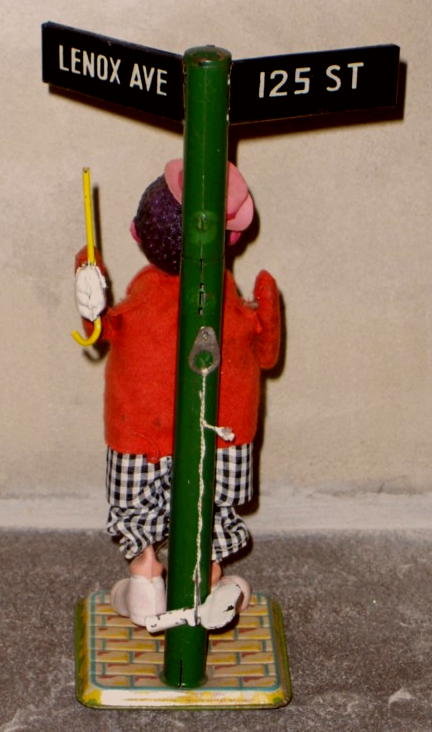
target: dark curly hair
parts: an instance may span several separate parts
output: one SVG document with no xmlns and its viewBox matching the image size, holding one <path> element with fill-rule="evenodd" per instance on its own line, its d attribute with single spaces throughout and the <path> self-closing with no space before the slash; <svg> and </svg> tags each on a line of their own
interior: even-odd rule
<svg viewBox="0 0 432 732">
<path fill-rule="evenodd" d="M 182 243 L 182 208 L 171 193 L 165 181 L 164 176 L 161 176 L 148 186 L 142 195 L 134 221 L 136 233 L 139 239 L 142 250 L 149 261 L 159 268 L 170 274 L 178 274 L 180 269 L 180 263 Z"/>
</svg>

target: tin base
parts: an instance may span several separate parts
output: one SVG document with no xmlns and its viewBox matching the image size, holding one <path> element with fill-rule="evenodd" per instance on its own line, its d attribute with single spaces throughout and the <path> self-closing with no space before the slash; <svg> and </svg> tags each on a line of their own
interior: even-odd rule
<svg viewBox="0 0 432 732">
<path fill-rule="evenodd" d="M 161 679 L 164 660 L 164 635 L 151 635 L 143 628 L 137 627 L 131 621 L 116 614 L 109 604 L 109 593 L 99 590 L 78 603 L 76 615 L 76 683 L 78 700 L 86 706 L 101 708 L 222 708 L 264 708 L 279 707 L 288 703 L 291 697 L 291 686 L 282 617 L 279 605 L 262 594 L 253 594 L 247 610 L 242 612 L 235 624 L 227 630 L 209 633 L 209 649 L 207 659 L 207 682 L 197 689 L 177 689 L 166 686 Z"/>
</svg>

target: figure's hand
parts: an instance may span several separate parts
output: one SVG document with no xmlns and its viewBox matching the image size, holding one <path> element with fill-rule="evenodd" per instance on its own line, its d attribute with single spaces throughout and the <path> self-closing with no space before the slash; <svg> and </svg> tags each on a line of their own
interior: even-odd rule
<svg viewBox="0 0 432 732">
<path fill-rule="evenodd" d="M 106 290 L 107 286 L 105 278 L 98 266 L 90 264 L 85 264 L 76 270 L 75 281 L 75 291 L 77 308 L 82 317 L 93 322 L 106 307 Z"/>
<path fill-rule="evenodd" d="M 255 301 L 260 312 L 264 318 L 274 312 L 279 310 L 279 293 L 275 279 L 265 270 L 261 270 L 255 279 L 254 294 Z"/>
<path fill-rule="evenodd" d="M 254 296 L 257 303 L 257 316 L 260 328 L 258 338 L 258 352 L 260 360 L 260 364 L 262 368 L 272 368 L 275 364 L 278 358 L 280 339 L 280 298 L 276 282 L 272 276 L 267 272 L 263 270 L 258 275 L 256 279 L 254 291 Z"/>
</svg>

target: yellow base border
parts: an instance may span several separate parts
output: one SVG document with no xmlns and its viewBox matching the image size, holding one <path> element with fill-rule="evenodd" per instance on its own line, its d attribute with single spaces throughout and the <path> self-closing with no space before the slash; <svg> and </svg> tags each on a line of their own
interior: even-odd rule
<svg viewBox="0 0 432 732">
<path fill-rule="evenodd" d="M 153 635 L 116 614 L 109 604 L 109 594 L 102 591 L 93 593 L 78 603 L 76 615 L 76 683 L 78 700 L 86 706 L 101 708 L 160 708 L 169 707 L 194 709 L 205 708 L 267 708 L 284 706 L 291 699 L 291 687 L 282 616 L 279 605 L 262 594 L 254 594 L 247 610 L 242 612 L 235 625 L 228 630 L 209 634 L 209 650 L 207 660 L 207 683 L 196 689 L 174 689 L 163 684 L 160 677 L 163 666 L 164 634 Z"/>
</svg>

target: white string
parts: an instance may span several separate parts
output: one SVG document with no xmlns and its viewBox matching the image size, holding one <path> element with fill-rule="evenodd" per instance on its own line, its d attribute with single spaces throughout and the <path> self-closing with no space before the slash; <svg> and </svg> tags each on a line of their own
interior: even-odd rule
<svg viewBox="0 0 432 732">
<path fill-rule="evenodd" d="M 202 372 L 202 388 L 200 392 L 200 448 L 199 471 L 199 488 L 198 511 L 198 529 L 196 543 L 196 563 L 193 575 L 194 585 L 194 608 L 196 615 L 200 604 L 201 566 L 201 536 L 203 527 L 202 506 L 205 487 L 204 476 L 204 463 L 206 451 L 205 438 L 205 429 L 211 429 L 219 436 L 226 441 L 232 441 L 236 436 L 229 427 L 218 427 L 208 424 L 205 419 L 206 393 L 206 380 L 207 372 Z"/>
<path fill-rule="evenodd" d="M 219 437 L 228 442 L 235 440 L 235 435 L 229 427 L 219 427 L 211 425 L 204 421 L 204 427 L 208 429 L 213 430 Z"/>
<path fill-rule="evenodd" d="M 202 507 L 205 484 L 204 483 L 204 476 L 205 442 L 205 417 L 206 373 L 202 373 L 202 388 L 200 392 L 200 448 L 199 471 L 199 489 L 198 512 L 198 529 L 196 543 L 196 563 L 193 576 L 194 582 L 194 607 L 196 614 L 200 603 L 201 568 L 201 537 L 203 525 L 202 512 Z"/>
</svg>

